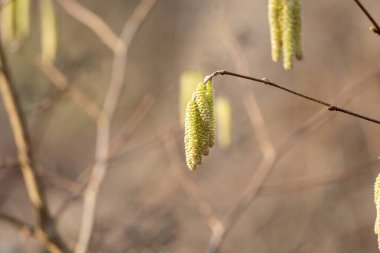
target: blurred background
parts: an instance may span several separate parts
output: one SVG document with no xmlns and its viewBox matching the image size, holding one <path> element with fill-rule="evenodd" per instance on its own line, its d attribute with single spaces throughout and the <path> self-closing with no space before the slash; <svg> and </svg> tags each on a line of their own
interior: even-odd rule
<svg viewBox="0 0 380 253">
<path fill-rule="evenodd" d="M 221 252 L 377 252 L 377 238 L 373 231 L 376 212 L 373 200 L 373 184 L 379 169 L 377 159 L 380 154 L 380 126 L 346 115 L 328 111 L 320 106 L 268 87 L 229 76 L 214 77 L 215 96 L 229 99 L 231 109 L 231 145 L 216 144 L 195 172 L 191 172 L 186 168 L 179 110 L 180 78 L 185 71 L 195 71 L 207 75 L 221 68 L 260 78 L 264 77 L 295 90 L 375 118 L 380 118 L 380 37 L 368 30 L 370 23 L 353 1 L 302 1 L 302 32 L 304 59 L 296 62 L 293 71 L 285 71 L 280 63 L 272 63 L 266 1 L 236 1 L 156 0 L 130 42 L 126 59 L 124 85 L 112 122 L 110 136 L 118 145 L 109 158 L 105 176 L 99 190 L 89 252 L 211 252 L 219 224 L 236 208 L 244 193 L 248 194 L 258 190 L 239 211 L 219 244 Z M 51 64 L 41 63 L 41 18 L 38 1 L 30 1 L 30 34 L 25 39 L 3 43 L 22 110 L 25 115 L 31 139 L 33 154 L 47 194 L 48 203 L 58 229 L 69 246 L 74 246 L 79 234 L 83 208 L 83 190 L 95 159 L 97 123 L 72 97 L 71 88 L 56 89 L 56 83 L 64 77 L 69 85 L 77 88 L 100 107 L 108 90 L 115 55 L 90 28 L 72 16 L 62 3 L 71 1 L 61 0 L 53 3 L 58 40 L 56 55 Z M 35 214 L 29 200 L 17 160 L 17 153 L 6 113 L 1 102 L 0 112 L 0 210 L 30 224 L 35 224 Z M 103 20 L 118 36 L 140 2 L 136 0 L 89 1 L 76 1 Z M 45 252 L 42 243 L 0 219 L 0 253 Z M 368 0 L 363 3 L 379 22 L 380 2 Z M 275 154 L 267 157 L 265 146 L 274 147 Z M 266 175 L 259 174 L 263 166 Z"/>
</svg>

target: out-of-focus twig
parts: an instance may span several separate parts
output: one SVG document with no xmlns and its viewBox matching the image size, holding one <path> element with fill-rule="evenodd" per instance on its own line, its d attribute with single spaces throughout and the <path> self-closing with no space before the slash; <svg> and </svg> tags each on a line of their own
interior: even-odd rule
<svg viewBox="0 0 380 253">
<path fill-rule="evenodd" d="M 84 199 L 82 220 L 77 244 L 75 248 L 75 253 L 83 253 L 87 252 L 93 228 L 96 205 L 99 188 L 103 180 L 107 168 L 110 148 L 111 122 L 115 112 L 121 93 L 124 84 L 125 72 L 127 61 L 128 50 L 132 40 L 136 32 L 155 4 L 156 0 L 142 0 L 136 8 L 133 13 L 124 26 L 119 39 L 114 48 L 114 59 L 111 74 L 110 84 L 104 101 L 103 108 L 104 116 L 98 118 L 97 123 L 97 131 L 95 157 L 95 163 L 90 176 L 90 180 L 84 192 Z"/>
<path fill-rule="evenodd" d="M 380 162 L 377 160 L 372 162 L 368 163 L 363 166 L 365 168 L 357 169 L 357 168 L 346 171 L 325 174 L 325 175 L 312 176 L 308 177 L 290 180 L 276 183 L 272 183 L 267 185 L 263 185 L 260 191 L 260 195 L 266 195 L 283 194 L 314 189 L 314 188 L 332 184 L 349 180 L 355 177 L 374 170 L 370 167 L 377 167 L 375 170 L 379 170 L 378 166 Z"/>
<path fill-rule="evenodd" d="M 180 182 L 182 187 L 189 196 L 193 198 L 197 205 L 199 211 L 207 223 L 213 234 L 218 234 L 223 228 L 222 222 L 215 214 L 209 203 L 202 198 L 196 186 L 186 173 L 185 174 L 186 169 L 182 161 L 178 158 L 180 157 L 178 149 L 174 135 L 171 131 L 167 135 L 162 137 L 164 144 L 168 154 L 173 170 L 176 174 Z"/>
<path fill-rule="evenodd" d="M 74 0 L 56 0 L 63 8 L 68 14 L 86 26 L 96 34 L 99 38 L 107 47 L 113 51 L 117 50 L 117 46 L 120 42 L 118 37 L 106 23 L 98 16 L 92 12 L 87 9 L 76 1 Z"/>
<path fill-rule="evenodd" d="M 263 117 L 254 93 L 250 92 L 242 91 L 243 97 L 244 104 L 246 109 L 257 140 L 261 151 L 263 155 L 263 159 L 257 169 L 253 174 L 243 193 L 241 195 L 238 200 L 230 209 L 224 218 L 220 229 L 213 231 L 208 246 L 207 252 L 212 253 L 218 252 L 223 241 L 228 232 L 236 221 L 250 204 L 257 194 L 271 170 L 275 161 L 276 153 L 274 146 L 270 139 Z M 224 21 L 220 21 L 218 27 L 223 41 L 227 44 L 227 48 L 236 63 L 238 71 L 245 71 L 249 72 L 248 63 L 235 37 L 232 32 Z"/>
<path fill-rule="evenodd" d="M 123 146 L 125 142 L 133 133 L 146 115 L 153 106 L 156 100 L 152 95 L 146 95 L 141 101 L 133 113 L 133 115 L 122 125 L 121 129 L 112 139 L 109 150 L 108 157 L 108 163 L 110 160 Z M 62 203 L 56 212 L 55 216 L 58 217 L 62 214 L 72 201 L 78 198 L 83 192 L 88 184 L 91 170 L 93 167 L 96 161 L 95 161 L 87 167 L 70 186 L 66 190 L 72 194 L 64 199 Z"/>
<path fill-rule="evenodd" d="M 378 35 L 380 35 L 380 26 L 378 24 L 369 12 L 359 0 L 354 0 L 354 1 L 357 5 L 362 11 L 370 21 L 373 25 L 374 26 L 369 29 Z"/>
<path fill-rule="evenodd" d="M 250 204 L 261 190 L 266 177 L 276 164 L 279 159 L 294 146 L 294 144 L 308 134 L 327 122 L 327 118 L 333 117 L 331 115 L 326 115 L 326 110 L 322 110 L 311 117 L 292 132 L 285 138 L 274 149 L 273 145 L 269 145 L 269 151 L 267 157 L 265 157 L 266 150 L 265 137 L 266 136 L 265 129 L 260 121 L 261 115 L 255 102 L 254 97 L 245 97 L 245 107 L 249 116 L 252 125 L 259 134 L 257 137 L 264 155 L 263 160 L 245 189 L 238 202 L 231 208 L 223 221 L 223 225 L 218 232 L 212 234 L 207 250 L 208 253 L 214 253 L 218 252 L 229 230 L 245 211 Z M 227 43 L 229 51 L 237 63 L 239 71 L 249 72 L 247 62 L 238 42 L 230 29 L 224 22 L 220 22 L 220 30 L 222 35 L 222 39 Z M 379 70 L 376 69 L 363 77 L 347 86 L 344 91 L 340 93 L 334 101 L 339 99 L 342 103 L 344 98 L 346 103 L 353 95 L 357 95 L 356 88 L 360 87 L 361 92 L 364 84 L 368 84 L 372 80 L 379 77 Z M 341 179 L 342 175 L 336 175 L 336 177 L 325 178 L 318 183 L 330 182 Z"/>
<path fill-rule="evenodd" d="M 17 149 L 18 156 L 18 160 L 27 190 L 28 196 L 37 215 L 37 229 L 45 239 L 45 245 L 50 251 L 55 253 L 68 252 L 68 248 L 67 247 L 56 230 L 53 220 L 48 209 L 43 185 L 39 178 L 35 167 L 29 142 L 29 138 L 24 123 L 22 114 L 16 96 L 13 85 L 11 81 L 5 54 L 1 44 L 0 47 L 0 60 L 1 64 L 0 81 L 0 91 L 12 132 Z"/>
<path fill-rule="evenodd" d="M 41 70 L 49 79 L 56 87 L 59 90 L 67 93 L 70 98 L 75 102 L 91 117 L 95 119 L 98 119 L 102 113 L 102 112 L 98 105 L 90 98 L 76 86 L 70 84 L 68 80 L 64 74 L 52 64 L 48 62 L 38 61 L 37 60 L 37 64 Z"/>
</svg>

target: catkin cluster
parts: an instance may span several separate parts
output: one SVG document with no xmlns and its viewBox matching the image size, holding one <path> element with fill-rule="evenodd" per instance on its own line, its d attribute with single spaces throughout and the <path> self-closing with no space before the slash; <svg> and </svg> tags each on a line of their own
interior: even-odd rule
<svg viewBox="0 0 380 253">
<path fill-rule="evenodd" d="M 300 10 L 301 12 L 300 0 L 269 0 L 268 12 L 271 38 L 272 56 L 273 61 L 278 62 L 280 59 L 282 53 L 283 61 L 283 65 L 285 69 L 289 70 L 293 68 L 293 57 L 295 56 L 298 60 L 302 59 L 301 28 L 301 17 Z"/>
<path fill-rule="evenodd" d="M 374 229 L 375 234 L 378 236 L 378 246 L 380 251 L 380 174 L 379 174 L 376 179 L 374 187 L 374 200 L 376 208 L 376 219 Z"/>
<path fill-rule="evenodd" d="M 1 13 L 0 16 L 0 35 L 3 43 L 8 44 L 14 41 L 20 41 L 28 37 L 30 33 L 30 28 L 33 22 L 31 19 L 35 17 L 31 13 L 31 3 L 34 1 L 28 0 L 13 0 L 0 8 Z M 53 0 L 39 0 L 40 8 L 39 12 L 40 16 L 40 33 L 41 57 L 43 61 L 53 61 L 55 58 L 57 50 L 58 40 L 56 18 Z"/>
<path fill-rule="evenodd" d="M 190 170 L 195 170 L 198 165 L 202 163 L 202 155 L 209 155 L 209 149 L 215 144 L 215 129 L 214 110 L 213 106 L 214 100 L 214 91 L 212 82 L 210 79 L 206 84 L 200 83 L 187 105 L 185 119 L 185 138 L 184 136 L 186 161 L 187 165 Z"/>
</svg>

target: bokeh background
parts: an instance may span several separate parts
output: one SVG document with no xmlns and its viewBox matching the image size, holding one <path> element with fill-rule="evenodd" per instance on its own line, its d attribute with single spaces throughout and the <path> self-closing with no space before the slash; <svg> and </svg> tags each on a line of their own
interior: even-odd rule
<svg viewBox="0 0 380 253">
<path fill-rule="evenodd" d="M 254 94 L 271 142 L 276 146 L 291 133 L 293 143 L 282 152 L 266 179 L 262 190 L 235 222 L 221 246 L 220 252 L 377 252 L 377 239 L 372 230 L 376 214 L 373 202 L 373 184 L 379 168 L 377 159 L 380 154 L 380 126 L 346 115 L 328 111 L 320 106 L 271 88 L 228 76 L 216 77 L 214 81 L 216 95 L 229 98 L 232 109 L 232 144 L 224 149 L 217 144 L 195 172 L 188 171 L 184 162 L 183 135 L 179 120 L 179 82 L 181 74 L 187 70 L 199 71 L 206 75 L 220 69 L 239 72 L 260 78 L 264 77 L 290 88 L 376 118 L 380 118 L 380 37 L 368 30 L 369 22 L 353 1 L 302 1 L 304 60 L 295 63 L 294 71 L 285 71 L 280 63 L 272 63 L 267 15 L 267 1 L 240 1 L 158 0 L 130 45 L 126 70 L 125 85 L 112 126 L 113 137 L 126 125 L 136 123 L 133 118 L 144 110 L 142 117 L 120 149 L 111 159 L 99 194 L 95 224 L 89 252 L 207 252 L 211 231 L 202 215 L 204 205 L 210 207 L 221 220 L 237 202 L 263 159 L 255 128 L 251 123 L 245 101 Z M 13 77 L 32 140 L 34 154 L 48 195 L 49 206 L 66 241 L 72 246 L 77 239 L 83 207 L 82 196 L 73 198 L 63 211 L 59 211 L 64 200 L 74 194 L 75 188 L 86 182 L 81 173 L 94 161 L 96 123 L 62 91 L 58 91 L 36 63 L 40 53 L 37 5 L 32 3 L 32 32 L 26 40 L 5 47 Z M 55 66 L 65 74 L 71 84 L 76 86 L 100 105 L 108 87 L 113 57 L 112 53 L 91 30 L 67 14 L 58 3 L 54 5 L 57 16 L 59 45 Z M 35 219 L 16 160 L 17 154 L 7 118 L 1 103 L 0 111 L 0 209 L 30 223 Z M 114 0 L 110 1 L 80 0 L 81 4 L 98 15 L 118 34 L 140 1 Z M 0 253 L 45 252 L 41 243 L 0 220 Z M 308 135 L 294 131 L 322 109 L 318 121 L 307 128 Z M 374 0 L 363 2 L 376 19 L 380 20 L 380 3 Z M 333 100 L 343 91 L 348 89 L 343 100 Z"/>
</svg>

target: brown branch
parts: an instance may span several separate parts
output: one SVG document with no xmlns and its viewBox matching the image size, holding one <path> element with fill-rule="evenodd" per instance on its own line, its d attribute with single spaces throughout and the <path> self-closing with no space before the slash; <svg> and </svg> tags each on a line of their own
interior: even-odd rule
<svg viewBox="0 0 380 253">
<path fill-rule="evenodd" d="M 102 112 L 98 105 L 81 90 L 74 85 L 70 84 L 68 80 L 64 74 L 52 64 L 48 62 L 44 61 L 37 61 L 37 64 L 41 70 L 49 79 L 60 92 L 66 92 L 71 99 L 76 103 L 91 117 L 95 119 L 99 118 Z"/>
<path fill-rule="evenodd" d="M 223 225 L 221 220 L 217 216 L 212 208 L 208 202 L 202 198 L 196 186 L 189 176 L 185 173 L 186 169 L 181 160 L 174 136 L 173 132 L 169 132 L 166 136 L 162 137 L 163 142 L 172 166 L 172 170 L 175 171 L 176 175 L 179 180 L 181 185 L 184 190 L 189 196 L 193 198 L 197 205 L 199 211 L 202 216 L 207 223 L 213 234 L 218 234 L 223 229 Z"/>
<path fill-rule="evenodd" d="M 92 12 L 87 9 L 76 1 L 74 0 L 56 0 L 70 16 L 77 20 L 86 26 L 96 34 L 99 38 L 107 47 L 113 51 L 117 48 L 117 44 L 120 42 L 118 37 L 106 23 L 98 16 Z"/>
<path fill-rule="evenodd" d="M 223 241 L 232 227 L 245 211 L 256 197 L 258 193 L 265 193 L 268 189 L 264 190 L 263 184 L 270 171 L 273 169 L 279 159 L 294 146 L 295 143 L 308 134 L 314 131 L 328 121 L 331 116 L 327 115 L 325 110 L 321 110 L 307 120 L 296 129 L 289 134 L 276 148 L 272 149 L 276 155 L 264 157 L 256 173 L 255 172 L 239 200 L 228 212 L 224 220 L 220 230 L 212 234 L 207 251 L 210 253 L 215 253 L 219 251 Z M 249 72 L 248 64 L 238 42 L 229 27 L 223 21 L 219 22 L 222 38 L 227 44 L 229 51 L 237 63 L 238 70 L 244 72 Z M 339 94 L 335 100 L 345 97 L 346 102 L 349 98 L 364 90 L 364 85 L 375 78 L 379 77 L 379 70 L 372 71 L 363 78 L 349 85 Z M 260 131 L 261 127 L 256 123 L 260 121 L 260 114 L 256 105 L 254 98 L 245 99 L 245 106 L 251 121 L 253 127 L 264 135 L 258 138 L 259 142 L 265 140 L 265 132 Z M 347 175 L 328 175 L 332 178 L 318 180 L 319 184 L 334 182 L 334 180 L 345 180 Z M 304 186 L 300 181 L 299 186 Z M 273 185 L 274 189 L 279 185 Z M 358 91 L 355 89 L 359 87 Z"/>
<path fill-rule="evenodd" d="M 373 25 L 373 27 L 370 27 L 370 30 L 378 35 L 380 35 L 380 27 L 373 17 L 371 15 L 369 12 L 362 4 L 359 0 L 354 0 L 354 1 L 357 5 L 362 11 L 370 21 Z"/>
<path fill-rule="evenodd" d="M 285 87 L 268 80 L 269 79 L 263 78 L 261 79 L 232 72 L 223 70 L 219 70 L 221 71 L 216 71 L 210 75 L 205 78 L 204 82 L 206 82 L 211 79 L 218 75 L 228 75 L 253 81 L 276 88 L 280 89 L 291 94 L 310 101 L 317 103 L 326 107 L 328 107 L 329 112 L 330 111 L 335 111 L 347 114 L 368 121 L 378 124 L 380 124 L 380 120 L 375 119 L 343 108 L 334 105 L 312 97 L 303 94 L 287 88 Z"/>
<path fill-rule="evenodd" d="M 48 208 L 42 183 L 39 178 L 32 157 L 26 125 L 23 120 L 23 116 L 21 112 L 13 85 L 12 85 L 4 51 L 3 50 L 2 45 L 0 45 L 0 60 L 1 64 L 0 81 L 0 91 L 8 118 L 17 149 L 18 157 L 18 161 L 31 203 L 37 214 L 37 230 L 41 232 L 46 241 L 45 245 L 54 253 L 63 252 L 68 252 L 67 248 L 55 229 L 54 222 L 50 215 Z"/>
<path fill-rule="evenodd" d="M 257 169 L 253 174 L 248 184 L 236 203 L 229 210 L 223 220 L 222 225 L 218 230 L 213 231 L 209 243 L 207 251 L 211 253 L 218 252 L 226 236 L 236 221 L 247 208 L 258 193 L 261 187 L 265 181 L 271 170 L 275 161 L 276 155 L 276 151 L 273 144 L 270 139 L 262 114 L 254 93 L 243 90 L 240 91 L 243 97 L 244 105 L 248 113 L 248 115 L 261 151 L 263 155 L 263 159 Z M 229 51 L 236 63 L 238 71 L 249 72 L 248 64 L 239 44 L 228 25 L 221 19 L 218 23 L 219 33 L 226 44 Z"/>
<path fill-rule="evenodd" d="M 324 175 L 309 176 L 304 178 L 294 179 L 276 183 L 272 183 L 267 185 L 263 185 L 260 191 L 260 195 L 267 196 L 267 195 L 282 194 L 290 193 L 308 190 L 311 190 L 315 188 L 349 180 L 355 177 L 374 170 L 372 167 L 378 166 L 380 161 L 376 160 L 366 164 L 360 168 L 350 169 L 347 171 L 331 173 Z M 379 171 L 379 168 L 375 169 Z"/>
<path fill-rule="evenodd" d="M 84 199 L 82 221 L 80 228 L 78 240 L 75 250 L 76 253 L 83 253 L 87 252 L 88 246 L 90 241 L 93 228 L 97 198 L 99 189 L 105 175 L 108 164 L 110 141 L 110 131 L 111 121 L 114 115 L 121 93 L 124 84 L 125 72 L 127 61 L 128 50 L 132 40 L 136 32 L 144 20 L 155 4 L 155 0 L 142 0 L 136 8 L 133 13 L 124 26 L 117 44 L 114 49 L 114 58 L 109 87 L 104 101 L 103 108 L 104 116 L 98 118 L 97 125 L 97 132 L 95 156 L 96 163 L 92 169 L 89 183 L 86 188 L 84 194 Z"/>
</svg>

